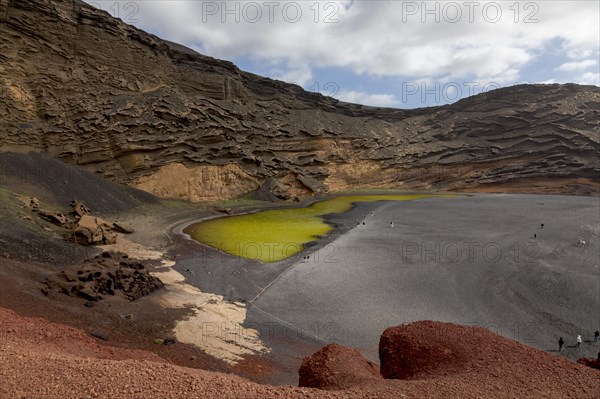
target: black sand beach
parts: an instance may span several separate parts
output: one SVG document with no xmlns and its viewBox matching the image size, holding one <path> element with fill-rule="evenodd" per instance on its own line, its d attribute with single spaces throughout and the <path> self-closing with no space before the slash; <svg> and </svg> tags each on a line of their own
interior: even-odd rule
<svg viewBox="0 0 600 399">
<path fill-rule="evenodd" d="M 372 360 L 376 360 L 379 335 L 387 326 L 428 319 L 486 327 L 500 334 L 546 351 L 556 351 L 558 337 L 563 336 L 567 342 L 563 355 L 574 359 L 597 354 L 599 345 L 587 342 L 580 348 L 572 348 L 578 333 L 589 341 L 599 324 L 600 284 L 597 254 L 599 250 L 599 198 L 497 194 L 445 199 L 360 204 L 347 213 L 329 217 L 336 227 L 332 235 L 291 259 L 270 265 L 234 258 L 192 242 L 186 243 L 190 251 L 175 266 L 190 283 L 206 291 L 222 294 L 230 299 L 251 302 L 245 324 L 258 330 L 266 344 L 275 346 L 271 358 L 297 357 L 299 346 L 335 342 L 359 348 Z"/>
</svg>

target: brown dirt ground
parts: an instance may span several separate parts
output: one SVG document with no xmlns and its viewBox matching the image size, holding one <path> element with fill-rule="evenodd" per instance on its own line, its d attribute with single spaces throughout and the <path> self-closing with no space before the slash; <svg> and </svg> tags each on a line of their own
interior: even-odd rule
<svg viewBox="0 0 600 399">
<path fill-rule="evenodd" d="M 0 309 L 0 397 L 23 398 L 61 398 L 68 397 L 91 398 L 146 398 L 150 397 L 171 398 L 254 398 L 277 397 L 297 398 L 515 398 L 596 398 L 600 388 L 600 372 L 592 369 L 497 336 L 483 329 L 435 323 L 436 334 L 445 342 L 454 342 L 469 349 L 471 361 L 461 370 L 443 374 L 441 365 L 434 374 L 422 373 L 415 380 L 385 380 L 374 377 L 360 386 L 345 391 L 325 391 L 307 388 L 279 387 L 256 384 L 235 376 L 177 366 L 150 352 L 131 349 L 116 349 L 99 342 L 82 331 L 36 318 L 27 318 L 5 309 Z M 412 324 L 401 331 L 402 339 L 419 341 L 423 346 L 432 336 L 430 322 Z M 428 345 L 440 344 L 436 339 Z M 407 353 L 409 358 L 417 353 Z"/>
<path fill-rule="evenodd" d="M 39 263 L 26 263 L 11 259 L 2 259 L 0 270 L 0 307 L 11 309 L 22 315 L 36 317 L 42 317 L 53 322 L 64 324 L 80 329 L 88 334 L 100 333 L 108 337 L 107 344 L 117 350 L 133 348 L 150 352 L 164 359 L 184 366 L 224 372 L 229 370 L 229 366 L 223 362 L 207 355 L 195 346 L 179 343 L 167 346 L 154 344 L 156 338 L 172 338 L 172 328 L 177 321 L 189 312 L 185 309 L 169 309 L 158 307 L 150 300 L 153 295 L 160 295 L 159 291 L 132 302 L 117 296 L 113 297 L 107 296 L 103 301 L 97 302 L 93 308 L 84 307 L 85 300 L 53 292 L 45 297 L 40 290 L 41 283 L 49 272 L 60 270 L 60 266 L 55 266 Z"/>
</svg>

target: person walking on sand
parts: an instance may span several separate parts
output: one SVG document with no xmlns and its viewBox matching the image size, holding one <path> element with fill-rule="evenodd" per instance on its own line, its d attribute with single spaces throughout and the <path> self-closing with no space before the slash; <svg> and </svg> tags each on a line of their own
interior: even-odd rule
<svg viewBox="0 0 600 399">
<path fill-rule="evenodd" d="M 598 342 L 600 338 L 600 331 L 596 330 L 594 334 L 594 343 Z"/>
<path fill-rule="evenodd" d="M 392 222 L 394 221 L 390 222 L 390 228 L 394 228 L 394 223 Z"/>
<path fill-rule="evenodd" d="M 579 348 L 582 342 L 582 340 L 581 335 L 577 335 L 577 343 L 575 347 L 578 348 Z"/>
<path fill-rule="evenodd" d="M 562 337 L 560 337 L 558 341 L 559 347 L 559 351 L 560 353 L 564 344 L 564 341 Z"/>
</svg>

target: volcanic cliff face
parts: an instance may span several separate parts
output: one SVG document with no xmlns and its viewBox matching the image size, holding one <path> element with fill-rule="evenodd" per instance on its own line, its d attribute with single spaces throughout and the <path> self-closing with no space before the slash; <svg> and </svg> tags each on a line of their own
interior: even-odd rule
<svg viewBox="0 0 600 399">
<path fill-rule="evenodd" d="M 164 197 L 175 197 L 193 200 L 231 198 L 263 187 L 283 198 L 309 193 L 368 187 L 463 189 L 471 188 L 590 193 L 599 191 L 600 87 L 565 85 L 523 85 L 499 90 L 440 107 L 412 110 L 383 109 L 350 104 L 304 91 L 300 87 L 242 72 L 231 63 L 203 56 L 139 30 L 79 1 L 37 0 L 1 1 L 0 6 L 0 146 L 1 151 L 42 151 L 60 159 Z"/>
</svg>

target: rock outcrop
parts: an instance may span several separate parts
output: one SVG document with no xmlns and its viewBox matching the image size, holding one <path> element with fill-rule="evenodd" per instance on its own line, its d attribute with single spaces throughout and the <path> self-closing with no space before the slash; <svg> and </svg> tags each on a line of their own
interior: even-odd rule
<svg viewBox="0 0 600 399">
<path fill-rule="evenodd" d="M 37 212 L 41 218 L 50 222 L 57 225 L 61 225 L 61 226 L 66 224 L 69 222 L 66 216 L 63 214 L 59 212 L 49 211 L 39 209 Z"/>
<path fill-rule="evenodd" d="M 58 226 L 68 229 L 66 239 L 80 245 L 108 245 L 116 243 L 117 239 L 117 233 L 128 234 L 134 232 L 130 227 L 112 222 L 107 221 L 101 218 L 92 215 L 90 210 L 82 201 L 76 200 L 72 200 L 71 205 L 72 211 L 67 215 L 60 212 L 47 210 L 40 208 L 39 201 L 36 197 L 21 197 L 20 200 L 24 205 L 22 206 L 29 209 L 43 219 Z"/>
<path fill-rule="evenodd" d="M 88 215 L 83 215 L 74 226 L 69 240 L 81 245 L 103 245 L 114 244 L 118 238 L 113 231 L 112 224 L 102 219 Z"/>
<path fill-rule="evenodd" d="M 243 72 L 230 62 L 213 59 L 150 35 L 80 1 L 22 0 L 0 2 L 0 150 L 5 151 L 40 151 L 116 181 L 139 187 L 161 196 L 195 200 L 233 197 L 268 185 L 279 199 L 325 191 L 370 187 L 441 189 L 505 189 L 589 194 L 599 192 L 599 153 L 600 87 L 565 85 L 523 85 L 498 90 L 444 106 L 413 110 L 385 109 L 345 103 L 291 85 Z"/>
<path fill-rule="evenodd" d="M 103 296 L 119 294 L 132 301 L 148 294 L 155 290 L 163 287 L 163 283 L 157 278 L 151 275 L 142 263 L 118 257 L 114 258 L 119 254 L 113 254 L 106 252 L 91 261 L 80 265 L 75 265 L 50 276 L 45 283 L 47 289 L 57 291 L 71 296 L 80 297 L 90 301 L 97 301 L 103 299 Z"/>
</svg>

